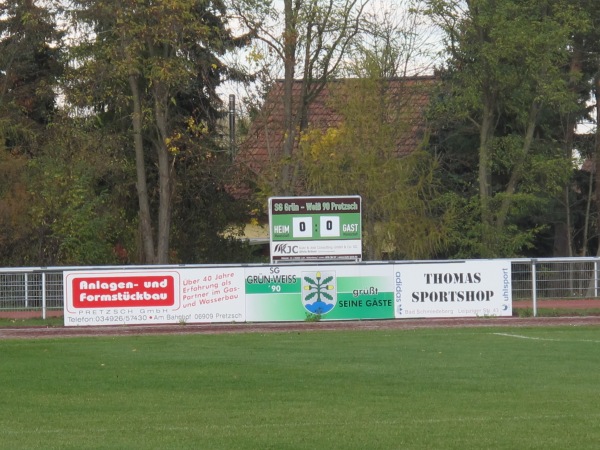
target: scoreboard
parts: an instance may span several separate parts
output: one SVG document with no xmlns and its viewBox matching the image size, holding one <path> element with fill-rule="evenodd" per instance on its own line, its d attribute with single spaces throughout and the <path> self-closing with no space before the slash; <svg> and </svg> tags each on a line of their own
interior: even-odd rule
<svg viewBox="0 0 600 450">
<path fill-rule="evenodd" d="M 269 197 L 269 222 L 271 257 L 271 263 L 307 261 L 360 261 L 362 257 L 361 196 L 335 196 L 331 197 Z"/>
</svg>

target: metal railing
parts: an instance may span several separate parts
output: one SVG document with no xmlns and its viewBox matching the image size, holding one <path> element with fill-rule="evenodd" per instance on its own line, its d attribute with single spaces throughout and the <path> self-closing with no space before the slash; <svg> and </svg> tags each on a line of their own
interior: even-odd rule
<svg viewBox="0 0 600 450">
<path fill-rule="evenodd" d="M 530 301 L 533 315 L 537 315 L 538 308 L 542 307 L 545 300 L 595 299 L 599 298 L 600 258 L 577 258 L 511 259 L 512 301 Z M 115 270 L 147 268 L 149 266 L 104 266 L 98 267 L 0 268 L 0 313 L 14 311 L 36 311 L 45 319 L 49 311 L 62 311 L 64 299 L 63 282 L 63 272 L 77 270 Z M 201 267 L 196 265 L 161 266 L 163 267 Z M 161 268 L 153 265 L 152 268 Z"/>
<path fill-rule="evenodd" d="M 63 269 L 30 268 L 12 269 L 0 269 L 0 311 L 40 311 L 42 318 L 46 318 L 47 310 L 62 310 L 64 301 L 63 284 Z"/>
<path fill-rule="evenodd" d="M 571 258 L 569 259 L 540 259 L 512 260 L 512 284 L 513 300 L 526 299 L 573 299 L 594 298 L 598 297 L 598 278 L 599 258 Z"/>
</svg>

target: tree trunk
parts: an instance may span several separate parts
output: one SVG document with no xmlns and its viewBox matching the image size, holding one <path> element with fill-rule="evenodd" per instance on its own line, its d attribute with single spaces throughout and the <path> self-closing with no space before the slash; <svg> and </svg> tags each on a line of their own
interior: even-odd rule
<svg viewBox="0 0 600 450">
<path fill-rule="evenodd" d="M 156 262 L 155 248 L 154 243 L 146 175 L 145 168 L 143 140 L 142 137 L 142 115 L 141 98 L 139 90 L 138 80 L 136 75 L 129 75 L 129 83 L 132 95 L 133 109 L 132 119 L 135 154 L 136 158 L 136 170 L 137 180 L 136 185 L 138 197 L 139 211 L 139 215 L 144 263 L 152 264 Z"/>
<path fill-rule="evenodd" d="M 494 115 L 492 106 L 487 101 L 484 105 L 482 121 L 480 130 L 479 159 L 478 175 L 479 179 L 479 189 L 481 221 L 484 228 L 482 239 L 489 246 L 492 242 L 492 213 L 490 209 L 491 185 L 491 169 L 490 140 L 493 133 L 493 125 Z"/>
<path fill-rule="evenodd" d="M 586 256 L 589 250 L 588 245 L 590 228 L 591 216 L 591 209 L 593 201 L 592 199 L 594 192 L 593 193 L 594 178 L 595 174 L 590 171 L 589 178 L 589 182 L 587 195 L 584 225 L 583 230 L 583 237 L 582 242 L 583 242 L 580 256 Z M 569 231 L 570 234 L 570 228 Z"/>
<path fill-rule="evenodd" d="M 167 125 L 167 97 L 159 82 L 155 82 L 155 117 L 158 134 L 156 145 L 158 160 L 159 184 L 159 201 L 157 245 L 158 249 L 156 257 L 156 262 L 160 264 L 169 264 L 170 234 L 172 204 L 172 170 L 168 150 L 166 144 L 166 140 L 168 136 Z"/>
<path fill-rule="evenodd" d="M 575 248 L 575 244 L 572 238 L 572 229 L 571 206 L 570 202 L 571 182 L 569 181 L 563 186 L 562 193 L 562 200 L 557 200 L 563 207 L 563 218 L 558 220 L 554 225 L 555 229 L 554 238 L 553 256 L 562 256 L 571 257 L 577 253 L 581 256 L 586 256 L 587 252 L 587 241 L 589 213 L 589 194 L 586 206 L 585 224 L 583 232 L 584 236 L 583 241 L 584 243 L 578 252 Z M 573 43 L 569 68 L 569 89 L 572 94 L 576 95 L 580 86 L 580 77 L 582 70 L 582 50 L 584 43 L 581 36 L 576 36 Z M 577 115 L 572 112 L 567 112 L 565 119 L 565 131 L 564 156 L 567 161 L 571 161 L 573 156 L 574 142 L 577 124 Z"/>
<path fill-rule="evenodd" d="M 282 163 L 279 184 L 279 189 L 282 191 L 276 194 L 290 195 L 291 191 L 290 180 L 291 176 L 290 159 L 292 155 L 294 144 L 296 137 L 296 130 L 294 124 L 293 103 L 293 87 L 294 83 L 298 34 L 297 26 L 298 14 L 293 4 L 293 0 L 284 0 L 284 14 L 285 18 L 284 43 L 284 96 L 283 100 L 284 108 L 284 125 L 285 133 L 282 151 Z"/>
<path fill-rule="evenodd" d="M 497 217 L 495 225 L 499 232 L 503 229 L 507 219 L 510 207 L 512 203 L 512 195 L 516 192 L 523 168 L 523 164 L 526 156 L 530 151 L 534 138 L 534 133 L 538 116 L 541 106 L 539 102 L 535 101 L 531 106 L 528 119 L 527 128 L 522 149 L 521 156 L 515 163 L 505 192 Z"/>
<path fill-rule="evenodd" d="M 597 124 L 595 134 L 594 150 L 595 172 L 595 191 L 596 215 L 600 210 L 600 191 L 599 193 L 600 185 L 600 128 Z M 595 96 L 596 106 L 595 105 L 597 120 L 600 118 L 600 75 L 597 75 L 594 81 Z M 600 220 L 596 220 L 597 227 L 596 230 L 596 235 L 600 237 Z M 598 247 L 596 255 L 600 257 L 600 244 Z"/>
</svg>

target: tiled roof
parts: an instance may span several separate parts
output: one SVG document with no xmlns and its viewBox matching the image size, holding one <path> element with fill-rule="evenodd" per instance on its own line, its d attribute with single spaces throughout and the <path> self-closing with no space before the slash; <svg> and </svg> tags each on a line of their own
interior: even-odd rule
<svg viewBox="0 0 600 450">
<path fill-rule="evenodd" d="M 244 167 L 257 174 L 281 155 L 285 133 L 283 107 L 283 81 L 277 81 L 269 93 L 260 114 L 253 123 L 247 136 L 241 144 L 236 160 L 238 168 Z M 397 144 L 397 155 L 402 156 L 412 153 L 418 147 L 425 133 L 426 125 L 424 114 L 437 79 L 432 76 L 388 79 L 383 82 L 390 102 L 403 117 L 403 122 L 408 126 Z M 319 94 L 309 105 L 307 116 L 308 127 L 325 129 L 339 125 L 343 119 L 339 111 L 333 110 L 331 99 L 333 85 L 346 81 L 351 82 L 353 80 L 336 80 L 328 83 Z M 298 81 L 293 84 L 293 99 L 299 99 L 302 83 Z"/>
</svg>

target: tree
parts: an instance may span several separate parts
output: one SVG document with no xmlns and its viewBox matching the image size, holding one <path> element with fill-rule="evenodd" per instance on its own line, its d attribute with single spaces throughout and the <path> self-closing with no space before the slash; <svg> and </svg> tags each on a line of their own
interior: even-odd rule
<svg viewBox="0 0 600 450">
<path fill-rule="evenodd" d="M 247 36 L 234 37 L 227 25 L 225 5 L 221 0 L 162 0 L 145 4 L 134 1 L 117 2 L 105 0 L 93 2 L 75 0 L 72 12 L 76 27 L 89 33 L 89 39 L 81 39 L 73 49 L 74 66 L 69 83 L 69 99 L 75 105 L 102 113 L 111 112 L 114 120 L 127 120 L 131 141 L 130 147 L 135 154 L 136 182 L 139 210 L 139 221 L 144 263 L 168 263 L 170 256 L 170 238 L 177 168 L 186 151 L 210 152 L 212 148 L 197 146 L 190 150 L 183 142 L 193 139 L 200 142 L 213 141 L 220 102 L 215 89 L 225 76 L 240 76 L 222 63 L 219 57 L 230 49 L 247 43 Z"/>
<path fill-rule="evenodd" d="M 430 82 L 380 80 L 376 77 L 337 83 L 333 96 L 334 108 L 342 113 L 341 125 L 324 130 L 314 129 L 306 132 L 301 141 L 303 167 L 309 194 L 360 194 L 363 200 L 363 233 L 366 260 L 397 259 L 423 259 L 432 258 L 445 247 L 454 222 L 453 209 L 439 194 L 440 188 L 436 174 L 437 161 L 423 150 L 419 142 L 402 157 L 398 156 L 398 144 L 404 141 L 414 141 L 414 125 L 409 119 L 419 115 L 411 111 L 425 96 L 423 91 L 433 88 Z"/>
<path fill-rule="evenodd" d="M 130 258 L 125 249 L 134 238 L 130 221 L 123 206 L 126 192 L 132 185 L 122 184 L 134 169 L 119 152 L 123 142 L 91 120 L 57 117 L 48 131 L 44 152 L 31 160 L 28 165 L 26 185 L 30 196 L 28 217 L 36 232 L 31 241 L 31 259 L 38 265 L 83 265 L 127 263 Z"/>
<path fill-rule="evenodd" d="M 337 74 L 343 65 L 345 55 L 349 47 L 360 32 L 360 20 L 367 0 L 283 0 L 283 23 L 281 27 L 275 26 L 267 19 L 280 16 L 281 12 L 271 8 L 271 2 L 263 2 L 258 14 L 254 13 L 257 5 L 255 1 L 248 0 L 238 3 L 238 17 L 266 46 L 265 54 L 271 52 L 276 54 L 283 74 L 283 91 L 284 139 L 281 150 L 273 164 L 277 169 L 276 175 L 271 181 L 269 188 L 272 194 L 287 195 L 294 193 L 298 187 L 299 168 L 294 162 L 293 154 L 303 130 L 307 128 L 307 111 L 310 104 L 319 94 L 327 82 Z"/>
<path fill-rule="evenodd" d="M 370 11 L 364 13 L 361 19 L 361 38 L 356 40 L 350 48 L 348 61 L 345 65 L 345 70 L 350 77 L 368 78 L 375 72 L 381 79 L 428 74 L 432 72 L 435 59 L 435 45 L 434 28 L 428 21 L 422 10 L 424 9 L 423 0 L 405 0 L 393 2 L 381 0 L 370 2 Z"/>
<path fill-rule="evenodd" d="M 590 194 L 594 190 L 589 200 L 594 202 L 595 210 L 595 217 L 586 217 L 593 235 L 592 237 L 597 243 L 596 256 L 600 256 L 600 141 L 600 36 L 597 28 L 600 23 L 600 4 L 591 0 L 580 0 L 581 6 L 588 13 L 592 25 L 585 30 L 580 30 L 578 34 L 580 46 L 575 48 L 579 51 L 580 60 L 583 71 L 591 82 L 591 95 L 593 103 L 595 125 L 592 150 L 588 155 L 595 164 L 593 172 L 593 185 L 590 181 Z M 584 242 L 584 249 L 587 248 L 587 238 Z M 588 231 L 586 226 L 586 236 Z"/>
<path fill-rule="evenodd" d="M 567 181 L 571 168 L 571 161 L 565 159 L 564 149 L 553 140 L 551 130 L 547 127 L 553 115 L 579 110 L 578 98 L 569 87 L 568 63 L 573 31 L 587 27 L 585 16 L 569 2 L 558 0 L 497 1 L 483 0 L 457 1 L 431 0 L 429 11 L 446 33 L 449 58 L 445 70 L 445 90 L 436 112 L 448 128 L 461 121 L 472 124 L 471 132 L 476 133 L 477 209 L 480 219 L 480 241 L 474 256 L 511 256 L 527 245 L 543 225 L 531 223 L 521 236 L 518 228 L 537 210 L 542 210 Z"/>
<path fill-rule="evenodd" d="M 8 152 L 1 150 L 0 156 L 0 264 L 4 266 L 19 265 L 25 265 L 29 260 L 30 247 L 34 230 L 31 224 L 28 208 L 30 201 L 30 194 L 26 187 L 26 168 L 28 160 L 24 155 L 12 155 Z"/>
<path fill-rule="evenodd" d="M 27 187 L 28 166 L 32 158 L 40 154 L 45 145 L 47 128 L 56 111 L 56 94 L 54 90 L 62 70 L 60 38 L 61 34 L 57 29 L 54 15 L 50 9 L 38 6 L 34 0 L 18 0 L 10 2 L 3 2 L 0 7 L 0 262 L 4 265 L 36 264 L 32 247 L 38 233 L 32 222 L 30 213 L 31 195 Z"/>
<path fill-rule="evenodd" d="M 60 57 L 60 41 L 62 34 L 57 30 L 53 13 L 47 9 L 36 6 L 34 0 L 19 0 L 0 5 L 0 149 L 6 149 L 14 153 L 33 155 L 37 150 L 39 136 L 50 120 L 56 108 L 56 94 L 54 90 L 57 78 L 62 72 Z"/>
</svg>

